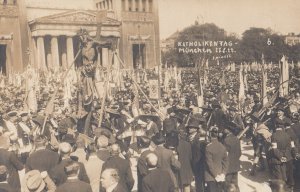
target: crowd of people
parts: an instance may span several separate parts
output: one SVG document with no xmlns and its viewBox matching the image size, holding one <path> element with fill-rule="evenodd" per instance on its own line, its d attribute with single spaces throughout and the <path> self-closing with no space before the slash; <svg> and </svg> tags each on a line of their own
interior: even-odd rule
<svg viewBox="0 0 300 192">
<path fill-rule="evenodd" d="M 61 80 L 53 75 L 46 81 L 41 74 L 37 95 L 37 111 L 29 111 L 25 101 L 28 96 L 25 88 L 21 83 L 17 85 L 9 82 L 8 78 L 2 76 L 0 81 L 5 82 L 5 86 L 1 86 L 0 103 L 0 191 L 21 191 L 40 192 L 44 191 L 73 192 L 125 192 L 132 191 L 147 192 L 188 191 L 205 192 L 233 192 L 240 191 L 238 182 L 240 167 L 241 143 L 253 145 L 253 160 L 250 175 L 256 175 L 258 170 L 268 171 L 270 180 L 269 191 L 300 191 L 299 181 L 300 175 L 300 125 L 299 121 L 300 97 L 299 81 L 290 81 L 290 97 L 277 97 L 273 99 L 277 89 L 279 73 L 276 67 L 269 69 L 269 104 L 263 105 L 260 93 L 260 76 L 258 71 L 248 73 L 248 87 L 242 108 L 237 97 L 239 89 L 237 71 L 220 71 L 220 65 L 209 68 L 207 83 L 203 86 L 204 94 L 204 106 L 198 107 L 199 85 L 198 70 L 181 70 L 179 88 L 170 84 L 161 89 L 161 98 L 157 101 L 148 98 L 150 89 L 146 78 L 132 80 L 128 74 L 123 76 L 123 86 L 112 91 L 102 104 L 101 99 L 95 99 L 87 105 L 79 101 L 76 87 L 79 83 L 73 82 L 72 93 L 67 105 L 64 99 L 64 89 L 59 87 Z M 49 115 L 49 102 L 58 88 L 57 94 L 54 98 L 54 109 Z M 133 82 L 137 82 L 140 89 L 137 95 Z M 139 73 L 145 75 L 153 75 L 155 71 Z M 134 111 L 138 101 L 138 116 Z"/>
</svg>

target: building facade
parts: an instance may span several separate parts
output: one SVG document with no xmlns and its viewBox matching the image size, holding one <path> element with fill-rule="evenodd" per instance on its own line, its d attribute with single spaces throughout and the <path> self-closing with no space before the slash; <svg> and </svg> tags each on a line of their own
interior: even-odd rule
<svg viewBox="0 0 300 192">
<path fill-rule="evenodd" d="M 300 34 L 298 35 L 293 34 L 295 33 L 290 33 L 286 36 L 285 37 L 285 43 L 290 46 L 294 46 L 295 45 L 300 44 Z"/>
<path fill-rule="evenodd" d="M 124 63 L 124 67 L 129 69 L 138 68 L 152 68 L 160 64 L 159 38 L 158 13 L 157 0 L 49 0 L 3 0 L 0 9 L 6 11 L 0 11 L 0 18 L 1 26 L 8 26 L 0 29 L 0 66 L 3 72 L 14 71 L 23 71 L 29 63 L 37 68 L 45 70 L 57 70 L 61 67 L 65 68 L 72 63 L 76 54 L 80 48 L 80 44 L 77 32 L 82 28 L 87 30 L 92 37 L 104 38 L 117 37 L 119 38 L 117 51 Z M 107 65 L 111 64 L 112 52 L 109 48 L 100 48 L 98 51 L 98 63 L 102 65 Z M 79 56 L 74 65 L 80 65 L 81 61 Z"/>
</svg>

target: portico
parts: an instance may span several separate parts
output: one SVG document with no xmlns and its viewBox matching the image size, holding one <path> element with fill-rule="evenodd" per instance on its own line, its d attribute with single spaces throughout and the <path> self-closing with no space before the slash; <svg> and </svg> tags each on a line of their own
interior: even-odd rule
<svg viewBox="0 0 300 192">
<path fill-rule="evenodd" d="M 60 68 L 67 68 L 67 65 L 71 64 L 74 59 L 75 54 L 77 53 L 80 47 L 78 37 L 76 36 L 77 32 L 82 28 L 86 29 L 92 37 L 96 36 L 98 24 L 98 12 L 92 11 L 69 11 L 63 13 L 42 17 L 29 22 L 31 32 L 32 50 L 31 58 L 35 66 L 36 67 L 43 70 L 51 70 L 56 71 Z M 101 37 L 120 37 L 119 27 L 121 23 L 113 18 L 105 16 L 101 19 L 102 23 L 101 32 Z M 108 65 L 109 60 L 110 50 L 106 48 L 99 49 L 98 57 L 102 59 L 98 59 L 99 64 L 104 65 Z M 79 66 L 81 62 L 80 56 L 75 62 L 75 67 Z M 102 17 L 107 14 L 101 14 Z"/>
</svg>

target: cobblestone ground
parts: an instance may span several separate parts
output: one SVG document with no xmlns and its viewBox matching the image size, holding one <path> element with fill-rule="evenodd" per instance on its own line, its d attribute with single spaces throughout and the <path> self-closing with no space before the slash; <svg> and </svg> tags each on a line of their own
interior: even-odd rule
<svg viewBox="0 0 300 192">
<path fill-rule="evenodd" d="M 253 150 L 252 145 L 251 143 L 247 144 L 246 142 L 242 141 L 242 155 L 240 159 L 241 163 L 241 170 L 239 173 L 239 187 L 241 192 L 268 192 L 266 187 L 265 189 L 265 182 L 267 182 L 269 178 L 268 169 L 264 171 L 257 171 L 256 175 L 254 176 L 250 176 L 250 170 L 252 165 L 253 157 Z M 136 170 L 137 158 L 131 158 L 132 169 L 134 178 L 137 182 L 137 174 Z M 133 192 L 137 192 L 137 187 L 136 182 L 133 189 Z"/>
</svg>

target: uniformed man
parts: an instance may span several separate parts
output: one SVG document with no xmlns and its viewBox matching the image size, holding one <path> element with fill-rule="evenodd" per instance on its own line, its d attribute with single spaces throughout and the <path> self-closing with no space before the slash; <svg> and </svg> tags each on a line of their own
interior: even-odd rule
<svg viewBox="0 0 300 192">
<path fill-rule="evenodd" d="M 273 134 L 271 138 L 272 142 L 271 164 L 271 172 L 274 179 L 279 179 L 287 182 L 288 185 L 293 186 L 294 184 L 290 177 L 288 181 L 287 175 L 292 174 L 293 174 L 292 155 L 292 149 L 290 136 L 285 132 L 284 127 L 285 129 L 285 124 L 283 120 L 278 119 L 276 123 L 276 130 Z"/>
<path fill-rule="evenodd" d="M 206 164 L 205 175 L 205 180 L 207 184 L 207 186 L 208 192 L 221 192 L 222 190 L 222 185 L 225 181 L 225 178 L 227 171 L 229 163 L 228 157 L 228 153 L 224 145 L 218 141 L 218 128 L 213 126 L 210 130 L 210 136 L 211 142 L 206 146 L 205 155 Z"/>
</svg>

